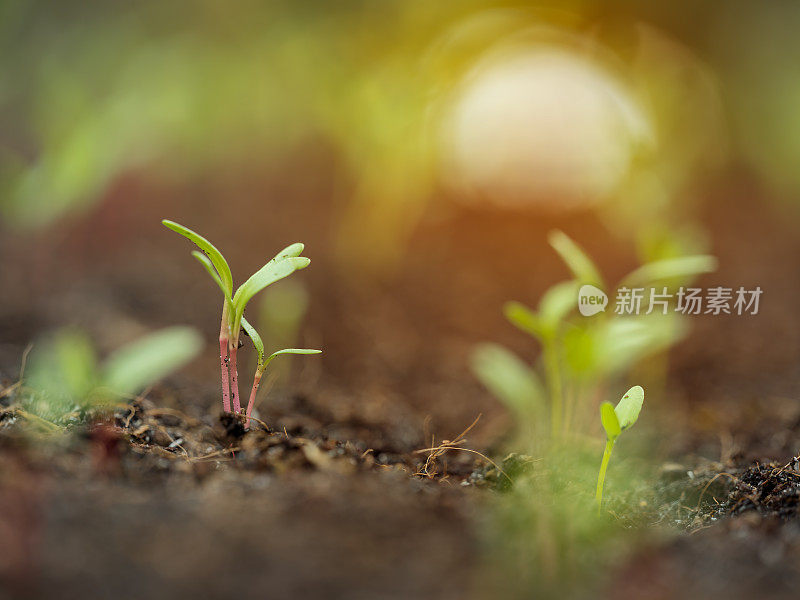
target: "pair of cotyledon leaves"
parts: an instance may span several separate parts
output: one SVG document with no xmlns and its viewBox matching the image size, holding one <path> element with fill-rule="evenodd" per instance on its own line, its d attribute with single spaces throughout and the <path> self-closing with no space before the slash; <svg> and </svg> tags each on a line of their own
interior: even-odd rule
<svg viewBox="0 0 800 600">
<path fill-rule="evenodd" d="M 613 442 L 618 438 L 622 431 L 629 429 L 637 420 L 643 405 L 644 395 L 644 391 L 642 387 L 637 385 L 629 389 L 624 395 L 615 408 L 610 402 L 604 402 L 601 406 L 600 411 L 602 424 L 609 440 Z"/>
<path fill-rule="evenodd" d="M 244 317 L 245 307 L 252 297 L 269 285 L 309 265 L 310 259 L 300 256 L 304 249 L 303 243 L 295 243 L 286 247 L 234 291 L 232 274 L 227 262 L 219 250 L 209 241 L 195 232 L 173 221 L 163 219 L 162 224 L 193 242 L 203 252 L 193 251 L 192 255 L 202 264 L 223 293 L 229 316 L 229 327 L 232 334 L 242 327 L 251 339 L 258 354 L 259 369 L 263 369 L 275 357 L 282 354 L 319 354 L 320 350 L 299 349 L 291 348 L 278 351 L 264 359 L 264 347 L 263 342 L 256 330 Z"/>
</svg>

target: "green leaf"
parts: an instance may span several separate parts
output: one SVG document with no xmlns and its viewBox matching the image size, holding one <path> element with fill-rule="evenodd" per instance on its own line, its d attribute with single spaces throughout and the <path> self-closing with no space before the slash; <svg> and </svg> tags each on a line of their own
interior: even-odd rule
<svg viewBox="0 0 800 600">
<path fill-rule="evenodd" d="M 233 290 L 233 282 L 230 269 L 225 259 L 218 249 L 206 239 L 195 232 L 175 222 L 164 219 L 161 224 L 187 238 L 200 248 L 209 258 L 216 270 L 223 285 L 223 289 L 228 297 L 232 296 Z"/>
<path fill-rule="evenodd" d="M 578 325 L 568 328 L 561 339 L 565 366 L 569 369 L 571 375 L 578 378 L 590 378 L 595 376 L 598 365 L 598 358 L 595 348 L 597 341 L 593 330 Z"/>
<path fill-rule="evenodd" d="M 560 256 L 578 281 L 583 284 L 589 283 L 604 289 L 603 280 L 595 264 L 584 250 L 572 239 L 560 230 L 552 230 L 548 236 L 548 240 L 550 244 Z"/>
<path fill-rule="evenodd" d="M 629 429 L 637 420 L 642 408 L 644 399 L 644 391 L 642 387 L 637 385 L 628 390 L 614 409 L 621 432 Z"/>
<path fill-rule="evenodd" d="M 121 394 L 129 394 L 134 393 L 155 382 L 189 362 L 198 354 L 203 345 L 201 337 L 194 329 L 187 327 L 170 327 L 148 335 L 120 349 L 110 356 L 104 365 L 102 383 L 114 392 Z"/>
<path fill-rule="evenodd" d="M 233 302 L 235 314 L 233 323 L 234 329 L 238 328 L 246 305 L 253 296 L 269 285 L 288 276 L 295 271 L 307 267 L 310 262 L 308 258 L 298 256 L 304 250 L 304 245 L 300 243 L 295 243 L 284 249 L 240 286 L 233 297 Z"/>
<path fill-rule="evenodd" d="M 604 429 L 609 440 L 614 441 L 621 433 L 621 427 L 613 405 L 608 402 L 602 402 L 600 409 L 601 421 Z"/>
<path fill-rule="evenodd" d="M 262 339 L 254 327 L 243 317 L 241 324 L 249 338 L 250 338 L 258 354 L 258 368 L 263 368 L 264 364 L 264 347 Z"/>
<path fill-rule="evenodd" d="M 95 352 L 91 342 L 86 335 L 80 331 L 61 331 L 54 341 L 59 373 L 68 392 L 74 400 L 82 400 L 94 385 L 97 374 L 97 364 Z"/>
<path fill-rule="evenodd" d="M 539 315 L 540 319 L 549 330 L 554 333 L 562 321 L 577 305 L 579 283 L 575 281 L 568 281 L 556 284 L 552 286 L 546 291 L 541 300 L 539 306 Z"/>
<path fill-rule="evenodd" d="M 513 325 L 522 330 L 539 339 L 543 337 L 546 329 L 539 316 L 529 308 L 518 302 L 513 301 L 505 304 L 503 309 L 506 317 Z"/>
<path fill-rule="evenodd" d="M 716 270 L 718 262 L 714 256 L 708 255 L 693 255 L 670 259 L 661 260 L 645 264 L 636 269 L 625 277 L 619 287 L 630 287 L 638 285 L 646 285 L 659 281 L 677 278 L 687 278 Z"/>
<path fill-rule="evenodd" d="M 299 257 L 304 249 L 304 243 L 294 243 L 288 246 L 278 253 L 272 260 L 277 261 L 287 258 L 292 257 Z"/>
<path fill-rule="evenodd" d="M 649 315 L 642 315 L 627 317 L 618 317 L 609 320 L 595 331 L 595 354 L 598 371 L 611 375 L 623 372 L 642 359 L 669 348 L 686 335 L 688 331 L 686 320 L 679 315 L 669 314 L 665 315 L 656 313 Z"/>
<path fill-rule="evenodd" d="M 499 345 L 486 343 L 479 345 L 472 354 L 471 361 L 472 371 L 478 379 L 493 395 L 510 409 L 518 413 L 526 413 L 532 411 L 544 411 L 545 390 L 535 372 L 517 356 L 513 353 Z"/>
<path fill-rule="evenodd" d="M 26 385 L 34 392 L 23 397 L 23 405 L 27 411 L 39 417 L 55 422 L 60 422 L 65 416 L 76 408 L 85 405 L 92 390 L 96 385 L 98 376 L 95 352 L 89 338 L 81 330 L 61 329 L 53 338 L 43 342 L 35 347 L 26 374 Z"/>
<path fill-rule="evenodd" d="M 192 251 L 192 256 L 194 257 L 205 267 L 209 274 L 219 287 L 228 301 L 232 300 L 230 297 L 230 293 L 225 286 L 209 258 L 201 252 L 197 251 Z"/>
<path fill-rule="evenodd" d="M 287 354 L 304 355 L 320 354 L 323 352 L 321 350 L 309 349 L 304 349 L 290 348 L 277 351 L 273 353 L 268 357 L 264 363 L 263 367 L 265 368 L 274 358 L 278 356 Z"/>
</svg>

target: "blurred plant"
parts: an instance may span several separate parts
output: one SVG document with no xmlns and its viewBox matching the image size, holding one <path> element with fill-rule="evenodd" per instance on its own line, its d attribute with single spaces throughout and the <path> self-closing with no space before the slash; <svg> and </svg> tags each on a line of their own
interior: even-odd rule
<svg viewBox="0 0 800 600">
<path fill-rule="evenodd" d="M 202 347 L 202 339 L 195 330 L 187 327 L 170 327 L 148 335 L 121 348 L 99 365 L 94 348 L 86 335 L 78 330 L 61 330 L 39 349 L 34 350 L 26 386 L 31 392 L 23 400 L 23 409 L 38 418 L 57 425 L 63 425 L 76 415 L 82 419 L 90 409 L 102 408 L 136 393 L 186 364 L 196 357 Z"/>
<path fill-rule="evenodd" d="M 494 344 L 481 344 L 474 352 L 471 365 L 477 377 L 490 391 L 523 419 L 535 419 L 531 429 L 541 439 L 542 414 L 549 410 L 550 438 L 554 439 L 575 429 L 575 406 L 578 401 L 601 394 L 603 385 L 628 372 L 639 362 L 670 347 L 685 335 L 687 328 L 682 315 L 660 313 L 624 315 L 601 313 L 592 316 L 569 320 L 577 304 L 579 288 L 585 284 L 607 289 L 596 265 L 580 246 L 561 231 L 552 231 L 549 237 L 550 243 L 572 272 L 574 280 L 558 283 L 545 292 L 536 312 L 517 302 L 509 302 L 503 309 L 510 322 L 536 339 L 542 346 L 541 368 L 531 368 L 509 351 Z M 694 255 L 659 260 L 644 264 L 624 277 L 618 287 L 634 287 L 663 282 L 667 287 L 683 283 L 693 276 L 715 270 L 716 260 L 710 255 Z"/>
<path fill-rule="evenodd" d="M 596 497 L 598 512 L 602 505 L 602 498 L 607 467 L 616 441 L 622 432 L 630 428 L 637 420 L 644 401 L 644 389 L 640 386 L 634 386 L 628 390 L 615 408 L 610 402 L 604 402 L 600 408 L 601 421 L 607 437 L 603 456 L 597 482 Z"/>
<path fill-rule="evenodd" d="M 289 347 L 296 346 L 300 339 L 300 331 L 308 309 L 309 301 L 309 294 L 303 284 L 294 280 L 284 280 L 276 285 L 271 286 L 264 291 L 263 296 L 258 308 L 258 315 L 260 330 L 279 347 Z M 291 366 L 291 360 L 287 359 L 275 366 L 272 371 L 274 378 L 286 382 Z"/>
<path fill-rule="evenodd" d="M 253 405 L 264 369 L 275 356 L 283 354 L 316 354 L 322 351 L 288 348 L 274 353 L 264 360 L 264 347 L 260 336 L 244 317 L 244 312 L 248 302 L 259 292 L 271 284 L 290 275 L 294 272 L 308 266 L 310 259 L 300 256 L 304 248 L 303 243 L 296 243 L 286 247 L 242 284 L 234 294 L 232 276 L 228 263 L 216 247 L 197 233 L 173 221 L 163 220 L 165 226 L 193 242 L 203 252 L 193 251 L 192 255 L 202 264 L 223 293 L 223 303 L 219 339 L 223 410 L 227 412 L 241 413 L 238 385 L 237 355 L 239 346 L 240 332 L 244 330 L 253 343 L 259 357 L 247 410 L 247 427 Z"/>
</svg>

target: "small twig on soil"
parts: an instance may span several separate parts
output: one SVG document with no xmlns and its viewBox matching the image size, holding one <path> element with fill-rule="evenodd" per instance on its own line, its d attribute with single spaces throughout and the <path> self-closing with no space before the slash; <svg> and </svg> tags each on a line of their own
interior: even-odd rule
<svg viewBox="0 0 800 600">
<path fill-rule="evenodd" d="M 207 454 L 190 458 L 189 460 L 193 462 L 198 461 L 207 460 L 213 458 L 215 458 L 228 452 L 234 452 L 239 450 L 239 447 L 233 448 L 225 448 L 217 450 Z"/>
<path fill-rule="evenodd" d="M 465 436 L 478 422 L 482 415 L 480 413 L 473 422 L 460 434 L 453 440 L 443 440 L 437 447 L 435 444 L 435 439 L 432 435 L 431 442 L 431 447 L 414 451 L 415 454 L 427 452 L 429 453 L 423 466 L 415 475 L 430 478 L 435 477 L 438 473 L 436 466 L 436 460 L 450 450 L 455 450 L 467 452 L 478 455 L 492 465 L 513 484 L 513 480 L 493 461 L 480 452 L 470 449 L 462 447 L 461 444 L 467 441 Z"/>
<path fill-rule="evenodd" d="M 707 490 L 714 481 L 721 476 L 725 476 L 730 478 L 734 483 L 738 481 L 738 478 L 731 474 L 726 472 L 722 472 L 717 474 L 706 484 L 701 492 L 697 505 L 694 512 L 699 512 L 703 497 Z"/>
<path fill-rule="evenodd" d="M 270 429 L 267 423 L 255 417 L 249 416 L 249 420 L 255 421 L 263 426 L 266 431 L 270 433 Z M 286 434 L 287 440 L 288 438 L 288 434 Z"/>
<path fill-rule="evenodd" d="M 0 398 L 6 397 L 21 386 L 24 380 L 24 374 L 26 367 L 28 356 L 33 347 L 33 344 L 28 344 L 22 354 L 20 370 L 18 381 L 0 391 Z"/>
<path fill-rule="evenodd" d="M 13 409 L 16 413 L 32 423 L 50 432 L 62 431 L 64 429 L 56 424 L 46 420 L 34 414 L 28 412 L 18 407 Z"/>
</svg>

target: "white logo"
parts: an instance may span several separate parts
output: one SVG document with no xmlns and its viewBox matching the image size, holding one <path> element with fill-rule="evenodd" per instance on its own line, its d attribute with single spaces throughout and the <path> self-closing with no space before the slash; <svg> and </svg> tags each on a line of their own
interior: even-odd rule
<svg viewBox="0 0 800 600">
<path fill-rule="evenodd" d="M 580 288 L 578 296 L 578 309 L 583 316 L 591 316 L 605 310 L 608 303 L 608 296 L 600 289 L 592 285 L 586 284 Z"/>
</svg>

